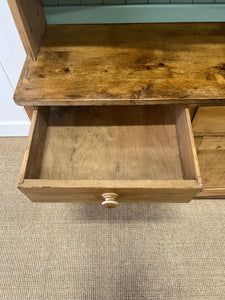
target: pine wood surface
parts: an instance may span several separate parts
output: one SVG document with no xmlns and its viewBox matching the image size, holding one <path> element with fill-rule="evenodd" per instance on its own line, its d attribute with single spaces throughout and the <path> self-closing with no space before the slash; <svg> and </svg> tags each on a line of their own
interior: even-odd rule
<svg viewBox="0 0 225 300">
<path fill-rule="evenodd" d="M 25 151 L 24 158 L 21 170 L 19 183 L 22 183 L 24 180 L 24 178 L 39 178 L 40 171 L 43 152 L 44 145 L 46 136 L 48 121 L 48 109 L 49 108 L 45 107 L 38 108 L 40 109 L 35 108 L 32 116 L 30 129 L 28 137 L 27 144 Z"/>
<path fill-rule="evenodd" d="M 183 178 L 186 179 L 195 178 L 201 185 L 201 179 L 198 160 L 195 145 L 191 123 L 190 115 L 189 113 L 189 109 L 183 105 L 175 105 L 174 108 L 176 126 L 177 138 L 178 143 L 182 169 Z"/>
<path fill-rule="evenodd" d="M 85 202 L 89 203 L 96 202 L 103 202 L 102 194 L 113 192 L 119 194 L 118 202 L 160 202 L 164 203 L 168 202 L 177 203 L 190 202 L 194 197 L 194 196 L 200 192 L 201 188 L 196 182 L 196 180 L 117 180 L 113 181 L 109 180 L 43 180 L 39 179 L 37 180 L 25 179 L 23 183 L 19 185 L 19 189 L 31 200 L 35 202 Z"/>
<path fill-rule="evenodd" d="M 17 104 L 24 105 L 100 105 L 161 104 L 173 103 L 221 105 L 225 103 L 225 62 L 224 58 L 225 52 L 225 23 L 181 23 L 179 24 L 141 24 L 87 25 L 58 25 L 48 26 L 40 50 L 37 61 L 27 60 L 15 93 L 15 100 Z"/>
<path fill-rule="evenodd" d="M 197 199 L 206 198 L 225 198 L 225 107 L 199 107 L 195 116 L 192 124 L 195 137 L 195 141 L 203 186 L 203 190 L 196 197 Z"/>
<path fill-rule="evenodd" d="M 28 56 L 33 57 L 31 58 L 36 59 L 38 54 L 41 42 L 46 26 L 46 22 L 43 9 L 41 0 L 7 0 L 16 25 L 17 29 L 26 52 Z"/>
<path fill-rule="evenodd" d="M 225 136 L 221 137 L 205 137 L 201 138 L 200 146 L 199 144 L 198 149 L 198 158 L 200 166 L 202 182 L 203 182 L 203 191 L 197 195 L 197 198 L 225 198 Z"/>
<path fill-rule="evenodd" d="M 192 124 L 195 135 L 196 136 L 218 136 L 225 135 L 225 106 L 221 106 L 223 107 L 199 107 L 198 109 L 195 117 Z"/>
</svg>

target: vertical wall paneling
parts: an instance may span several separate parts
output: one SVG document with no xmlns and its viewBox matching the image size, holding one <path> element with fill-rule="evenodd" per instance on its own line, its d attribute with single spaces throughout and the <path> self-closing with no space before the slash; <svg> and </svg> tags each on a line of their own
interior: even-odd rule
<svg viewBox="0 0 225 300">
<path fill-rule="evenodd" d="M 26 56 L 25 52 L 19 37 L 9 8 L 6 0 L 2 0 L 0 3 L 0 39 L 1 43 L 0 52 L 0 61 L 4 68 L 14 88 L 15 88 Z"/>
<path fill-rule="evenodd" d="M 23 108 L 16 105 L 15 104 L 12 98 L 13 96 L 14 90 L 9 81 L 1 64 L 0 67 L 0 88 L 1 92 L 0 101 L 0 136 L 23 136 L 28 134 L 29 126 L 30 124 Z"/>
<path fill-rule="evenodd" d="M 20 107 L 15 104 L 13 98 L 13 94 L 24 62 L 26 55 L 19 37 L 12 17 L 6 0 L 2 0 L 0 3 L 0 44 L 1 42 L 0 51 L 0 123 L 0 136 L 23 136 L 28 134 L 29 126 L 29 120 L 27 116 L 23 107 Z"/>
</svg>

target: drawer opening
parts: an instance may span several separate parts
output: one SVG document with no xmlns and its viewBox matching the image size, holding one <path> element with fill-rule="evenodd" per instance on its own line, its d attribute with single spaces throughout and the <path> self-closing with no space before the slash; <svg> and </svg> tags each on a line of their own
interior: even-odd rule
<svg viewBox="0 0 225 300">
<path fill-rule="evenodd" d="M 200 178 L 194 145 L 194 141 L 191 130 L 190 118 L 187 107 L 181 105 L 153 105 L 149 106 L 124 106 L 40 107 L 34 111 L 31 128 L 28 140 L 28 145 L 22 169 L 19 188 L 37 189 L 38 193 L 42 193 L 41 188 L 49 189 L 55 187 L 62 188 L 66 187 L 81 190 L 98 188 L 98 195 L 104 191 L 109 192 L 125 193 L 133 196 L 134 192 L 145 192 L 142 198 L 146 200 L 149 195 L 146 191 L 154 190 L 157 198 L 164 190 L 164 196 L 169 195 L 175 190 L 180 192 L 175 193 L 177 198 L 187 190 L 188 194 L 184 196 L 184 200 L 188 200 L 201 189 Z M 32 195 L 28 195 L 32 200 Z"/>
<path fill-rule="evenodd" d="M 182 118 L 183 110 L 175 109 L 175 115 L 173 106 L 130 106 L 112 107 L 60 107 L 40 108 L 38 113 L 40 125 L 42 129 L 35 132 L 31 149 L 30 160 L 27 167 L 25 178 L 32 179 L 89 180 L 173 180 L 192 179 L 196 178 L 194 166 L 188 158 L 188 143 L 182 136 L 186 134 Z M 38 146 L 40 155 L 35 154 Z"/>
</svg>

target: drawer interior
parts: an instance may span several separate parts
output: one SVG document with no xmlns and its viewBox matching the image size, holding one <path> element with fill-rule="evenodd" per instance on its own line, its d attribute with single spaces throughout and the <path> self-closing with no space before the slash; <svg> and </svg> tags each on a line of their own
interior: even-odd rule
<svg viewBox="0 0 225 300">
<path fill-rule="evenodd" d="M 30 132 L 21 172 L 19 187 L 22 192 L 33 201 L 38 202 L 99 202 L 106 193 L 114 193 L 119 195 L 119 202 L 189 202 L 201 189 L 201 182 L 188 108 L 183 105 L 152 105 L 148 106 L 111 106 L 37 107 L 33 113 Z"/>
<path fill-rule="evenodd" d="M 155 105 L 157 106 L 119 106 L 91 107 L 40 107 L 37 113 L 38 117 L 35 126 L 27 164 L 24 179 L 87 180 L 191 180 L 196 179 L 196 171 L 189 141 L 185 135 L 186 128 L 181 118 L 185 111 L 183 106 Z"/>
</svg>

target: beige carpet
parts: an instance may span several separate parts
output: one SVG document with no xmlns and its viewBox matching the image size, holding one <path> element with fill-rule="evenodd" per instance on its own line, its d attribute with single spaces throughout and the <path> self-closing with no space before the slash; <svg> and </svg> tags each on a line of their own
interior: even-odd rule
<svg viewBox="0 0 225 300">
<path fill-rule="evenodd" d="M 0 299 L 8 300 L 33 299 L 81 299 L 114 300 L 133 299 L 137 300 L 142 299 L 225 299 L 225 200 L 193 201 L 189 204 L 121 204 L 119 208 L 112 210 L 106 210 L 95 204 L 35 204 L 31 202 L 17 190 L 17 182 L 26 142 L 26 138 L 0 138 L 0 192 L 1 214 L 0 226 L 1 242 L 0 269 Z"/>
</svg>

